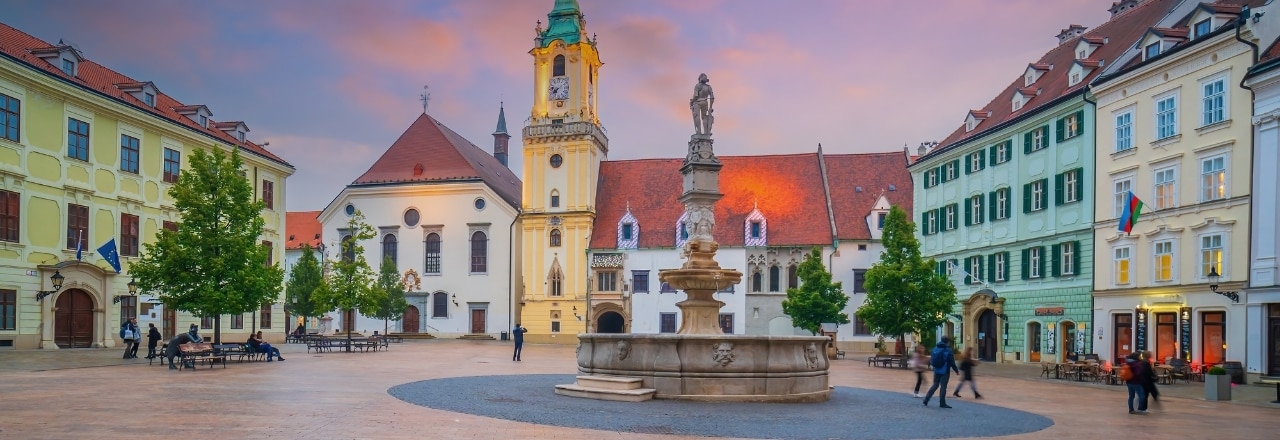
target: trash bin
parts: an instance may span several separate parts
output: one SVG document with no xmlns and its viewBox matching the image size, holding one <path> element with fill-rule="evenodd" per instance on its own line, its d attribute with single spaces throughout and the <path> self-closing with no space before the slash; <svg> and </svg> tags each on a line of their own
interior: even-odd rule
<svg viewBox="0 0 1280 440">
<path fill-rule="evenodd" d="M 1227 361 L 1220 364 L 1226 371 L 1227 375 L 1231 376 L 1232 383 L 1237 384 L 1246 384 L 1244 369 L 1241 362 L 1237 361 Z"/>
<path fill-rule="evenodd" d="M 509 340 L 508 339 L 508 332 L 506 331 L 502 331 L 500 334 L 500 340 L 505 341 Z"/>
</svg>

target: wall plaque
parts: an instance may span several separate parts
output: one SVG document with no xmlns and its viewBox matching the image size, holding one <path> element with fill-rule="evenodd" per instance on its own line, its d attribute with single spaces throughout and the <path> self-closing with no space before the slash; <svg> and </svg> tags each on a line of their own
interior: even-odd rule
<svg viewBox="0 0 1280 440">
<path fill-rule="evenodd" d="M 1039 307 L 1034 309 L 1035 316 L 1063 316 L 1065 313 L 1065 307 Z"/>
</svg>

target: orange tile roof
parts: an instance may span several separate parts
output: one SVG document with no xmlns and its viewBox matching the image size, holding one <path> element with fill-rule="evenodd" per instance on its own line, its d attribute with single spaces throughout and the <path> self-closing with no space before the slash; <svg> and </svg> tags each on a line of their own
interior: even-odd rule
<svg viewBox="0 0 1280 440">
<path fill-rule="evenodd" d="M 286 215 L 286 224 L 285 231 L 287 238 L 285 250 L 300 249 L 303 244 L 308 244 L 313 248 L 319 247 L 322 242 L 321 237 L 322 227 L 318 217 L 321 211 L 288 211 Z"/>
<path fill-rule="evenodd" d="M 291 164 L 259 145 L 249 141 L 241 142 L 228 134 L 215 129 L 202 127 L 196 122 L 174 110 L 185 105 L 167 94 L 157 93 L 154 107 L 147 105 L 130 94 L 120 90 L 120 86 L 145 84 L 85 58 L 77 65 L 75 78 L 66 74 L 59 68 L 32 53 L 57 47 L 4 23 L 0 23 L 0 54 L 20 64 L 25 64 L 47 75 L 55 77 L 158 117 L 174 122 L 187 128 L 226 143 L 239 146 L 245 151 L 283 165 L 293 168 Z"/>
<path fill-rule="evenodd" d="M 768 246 L 795 246 L 828 245 L 835 239 L 852 240 L 871 239 L 865 220 L 881 190 L 893 184 L 897 191 L 885 191 L 890 201 L 910 210 L 912 186 L 905 153 L 891 153 L 823 155 L 831 188 L 831 208 L 835 211 L 836 233 L 834 238 L 818 153 L 757 156 L 721 156 L 720 191 L 725 195 L 716 205 L 715 239 L 723 246 L 743 246 L 746 218 L 757 206 L 768 222 Z M 618 222 L 629 207 L 640 226 L 639 248 L 675 247 L 676 223 L 685 210 L 677 199 L 682 192 L 681 159 L 642 159 L 602 162 L 600 172 L 595 221 L 590 246 L 594 249 L 616 249 Z"/>
<path fill-rule="evenodd" d="M 1259 59 L 1259 64 L 1278 58 L 1280 58 L 1280 38 L 1277 38 L 1268 48 L 1264 50 Z"/>
<path fill-rule="evenodd" d="M 1038 96 L 1034 96 L 1018 111 L 1014 112 L 1008 100 L 1017 89 L 1023 88 L 1022 72 L 1018 72 L 1017 79 L 1012 82 L 983 108 L 992 112 L 992 116 L 983 120 L 970 132 L 962 125 L 940 142 L 939 146 L 925 155 L 926 159 L 946 151 L 968 140 L 985 135 L 993 128 L 1030 114 L 1062 97 L 1081 91 L 1092 79 L 1101 73 L 1102 69 L 1096 69 L 1074 86 L 1070 85 L 1068 74 L 1069 68 L 1074 59 L 1074 44 L 1059 44 L 1030 65 L 1034 68 L 1053 66 L 1051 70 L 1042 74 L 1033 85 L 1042 90 Z M 1109 43 L 1099 46 L 1093 53 L 1090 58 L 1112 62 L 1122 54 L 1172 7 L 1181 0 L 1148 0 L 1089 31 L 1080 37 L 1092 40 L 1105 37 Z"/>
<path fill-rule="evenodd" d="M 364 174 L 353 181 L 352 186 L 421 182 L 453 182 L 482 180 L 513 207 L 519 207 L 522 194 L 522 184 L 512 171 L 487 152 L 476 146 L 429 115 L 424 113 L 408 127 L 405 131 Z"/>
</svg>

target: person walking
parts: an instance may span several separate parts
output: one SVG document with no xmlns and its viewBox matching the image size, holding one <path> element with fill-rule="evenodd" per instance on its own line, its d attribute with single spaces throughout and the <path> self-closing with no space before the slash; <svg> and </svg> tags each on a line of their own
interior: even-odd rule
<svg viewBox="0 0 1280 440">
<path fill-rule="evenodd" d="M 962 355 L 960 366 L 960 370 L 962 374 L 962 379 L 958 384 L 953 394 L 954 397 L 960 398 L 959 393 L 965 383 L 969 383 L 971 390 L 977 399 L 982 399 L 981 394 L 976 390 L 976 386 L 973 377 L 973 371 L 978 362 L 974 357 L 972 347 L 967 347 Z"/>
<path fill-rule="evenodd" d="M 1158 378 L 1154 366 L 1153 352 L 1149 351 L 1143 351 L 1142 355 L 1145 360 L 1146 373 L 1143 376 L 1143 387 L 1146 394 L 1157 409 L 1161 407 L 1159 396 L 1159 391 L 1157 385 Z"/>
<path fill-rule="evenodd" d="M 162 339 L 162 335 L 154 323 L 149 323 L 149 331 L 147 336 L 148 340 L 148 354 L 147 359 L 154 359 L 157 355 L 156 350 L 159 340 Z"/>
<path fill-rule="evenodd" d="M 1148 368 L 1145 362 L 1141 360 L 1138 353 L 1132 353 L 1128 355 L 1127 360 L 1118 376 L 1125 381 L 1128 392 L 1128 404 L 1129 414 L 1139 415 L 1143 415 L 1147 414 L 1148 397 L 1145 389 L 1143 385 Z M 1139 401 L 1135 409 L 1135 398 Z M 1128 368 L 1128 372 L 1123 371 Z"/>
<path fill-rule="evenodd" d="M 122 359 L 127 359 L 136 358 L 136 354 L 141 336 L 136 323 L 136 318 L 130 318 L 121 325 L 120 336 L 124 340 L 125 350 Z"/>
<path fill-rule="evenodd" d="M 517 322 L 512 331 L 512 334 L 514 342 L 514 346 L 513 361 L 521 361 L 520 357 L 523 343 L 523 334 L 529 331 L 518 323 Z"/>
<path fill-rule="evenodd" d="M 924 381 L 924 374 L 929 368 L 929 359 L 924 345 L 916 345 L 912 355 L 908 362 L 908 366 L 915 374 L 917 379 L 915 385 L 913 395 L 916 399 L 924 396 L 920 393 L 921 387 Z"/>
<path fill-rule="evenodd" d="M 926 408 L 934 393 L 941 388 L 939 395 L 939 408 L 951 408 L 945 401 L 950 372 L 960 372 L 955 362 L 954 355 L 950 347 L 950 338 L 944 336 L 938 343 L 931 354 L 930 365 L 934 372 L 933 382 L 924 399 L 923 404 Z"/>
</svg>

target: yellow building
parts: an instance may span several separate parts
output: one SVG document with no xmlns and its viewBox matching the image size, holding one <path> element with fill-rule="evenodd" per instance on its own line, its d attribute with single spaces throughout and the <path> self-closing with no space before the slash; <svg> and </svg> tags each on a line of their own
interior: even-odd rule
<svg viewBox="0 0 1280 440">
<path fill-rule="evenodd" d="M 264 244 L 283 243 L 285 180 L 295 169 L 282 159 L 245 138 L 249 129 L 243 122 L 215 122 L 207 106 L 180 103 L 149 81 L 138 81 L 82 57 L 74 46 L 49 43 L 0 23 L 0 349 L 110 347 L 119 345 L 118 331 L 124 318 L 136 316 L 144 333 L 152 322 L 169 338 L 192 323 L 205 323 L 204 333 L 211 334 L 212 319 L 202 320 L 166 309 L 144 292 L 130 292 L 128 269 L 161 228 L 172 228 L 180 219 L 168 191 L 184 167 L 183 160 L 198 148 L 239 148 L 246 163 L 246 176 L 254 181 L 257 196 L 266 202 Z M 252 313 L 220 320 L 230 338 L 242 338 L 254 327 L 287 331 L 279 304 Z M 96 250 L 114 238 L 123 272 L 117 273 Z M 283 246 L 273 246 L 273 262 L 283 259 Z M 77 259 L 77 247 L 82 248 L 82 259 Z"/>
<path fill-rule="evenodd" d="M 521 225 L 523 250 L 519 322 L 530 331 L 525 337 L 529 342 L 577 343 L 576 334 L 586 330 L 587 296 L 590 289 L 587 249 L 596 212 L 595 194 L 601 161 L 607 158 L 608 144 L 597 115 L 596 97 L 598 72 L 602 64 L 593 41 L 586 36 L 585 21 L 576 0 L 556 0 L 544 30 L 540 21 L 534 48 L 529 52 L 534 58 L 534 102 L 529 125 L 523 129 L 524 162 Z"/>
<path fill-rule="evenodd" d="M 1176 6 L 1162 22 L 1147 30 L 1136 46 L 1109 68 L 1091 87 L 1097 99 L 1097 169 L 1095 185 L 1095 342 L 1096 352 L 1114 361 L 1138 350 L 1152 350 L 1157 359 L 1178 358 L 1201 364 L 1245 359 L 1245 306 L 1226 291 L 1240 291 L 1248 277 L 1251 179 L 1251 93 L 1238 85 L 1255 58 L 1254 48 L 1235 38 L 1258 41 L 1260 28 L 1248 20 L 1237 20 L 1242 4 L 1260 1 L 1228 3 L 1184 3 Z M 1131 194 L 1145 205 L 1129 233 L 1122 231 L 1121 219 Z"/>
</svg>

